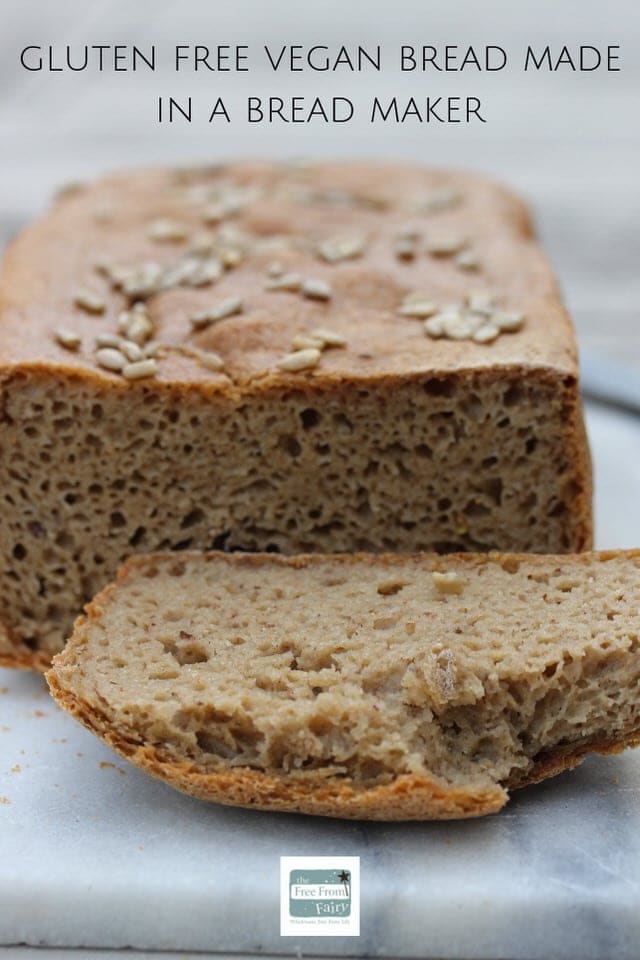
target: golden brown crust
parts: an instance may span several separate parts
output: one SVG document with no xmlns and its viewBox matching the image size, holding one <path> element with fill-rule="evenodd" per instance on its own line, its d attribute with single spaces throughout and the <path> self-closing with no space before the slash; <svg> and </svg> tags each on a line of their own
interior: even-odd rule
<svg viewBox="0 0 640 960">
<path fill-rule="evenodd" d="M 217 772 L 199 770 L 196 764 L 178 760 L 153 746 L 136 743 L 133 734 L 127 735 L 115 728 L 105 717 L 61 687 L 54 667 L 46 676 L 54 699 L 86 727 L 105 741 L 120 755 L 153 776 L 190 795 L 204 800 L 248 808 L 354 819 L 389 820 L 459 819 L 494 813 L 501 809 L 507 799 L 507 792 L 498 785 L 471 790 L 467 787 L 455 787 L 438 779 L 408 775 L 399 777 L 391 783 L 370 787 L 356 785 L 351 782 L 306 777 L 304 781 L 274 777 L 262 772 L 245 768 L 229 769 Z"/>
<path fill-rule="evenodd" d="M 232 219 L 232 226 L 259 235 L 322 237 L 356 228 L 370 238 L 365 257 L 334 265 L 319 262 L 306 252 L 254 255 L 211 288 L 170 290 L 154 297 L 152 311 L 160 339 L 168 344 L 188 342 L 220 353 L 226 361 L 226 373 L 212 374 L 185 357 L 172 356 L 163 361 L 157 381 L 184 387 L 200 382 L 213 393 L 259 381 L 260 389 L 299 382 L 299 375 L 278 371 L 274 362 L 290 348 L 291 334 L 328 319 L 348 337 L 349 350 L 327 351 L 320 366 L 306 376 L 319 384 L 374 377 L 394 377 L 432 371 L 459 372 L 497 367 L 552 370 L 559 376 L 577 376 L 577 356 L 573 332 L 549 265 L 533 239 L 526 211 L 518 197 L 477 174 L 433 171 L 411 166 L 342 163 L 317 165 L 299 181 L 289 167 L 266 164 L 237 164 L 224 174 L 238 184 L 263 184 L 266 193 Z M 95 270 L 96 262 L 107 259 L 117 263 L 170 262 L 183 255 L 185 245 L 153 243 L 146 234 L 149 223 L 161 217 L 179 218 L 193 232 L 203 229 L 201 206 L 185 202 L 185 187 L 170 170 L 149 170 L 107 177 L 58 202 L 50 214 L 22 233 L 8 248 L 0 277 L 0 309 L 4 321 L 0 371 L 34 371 L 39 366 L 77 373 L 116 389 L 120 378 L 96 368 L 91 356 L 96 329 L 111 329 L 124 301 Z M 528 319 L 521 331 L 487 345 L 428 339 L 416 321 L 399 321 L 397 309 L 406 293 L 427 288 L 438 303 L 456 302 L 477 288 L 495 290 L 509 309 L 522 309 Z M 399 262 L 393 255 L 393 239 L 409 222 L 426 234 L 451 234 L 468 236 L 483 262 L 480 274 L 461 272 L 450 260 L 419 255 L 413 262 Z M 334 294 L 330 306 L 265 290 L 265 268 L 273 259 L 282 259 L 288 269 L 330 281 Z M 380 197 L 386 206 L 381 210 L 299 202 L 281 191 L 292 185 L 322 193 L 333 189 Z M 192 337 L 187 316 L 217 299 L 240 294 L 245 302 L 245 311 Z M 452 210 L 429 216 L 411 214 L 412 205 L 445 186 L 459 191 L 464 201 Z M 79 286 L 88 286 L 107 300 L 105 315 L 99 319 L 74 306 L 73 297 Z M 83 349 L 72 355 L 54 342 L 50 334 L 57 325 L 71 326 L 83 336 Z M 210 174 L 195 183 L 215 185 L 220 176 Z M 25 325 L 33 335 L 24 338 Z"/>
<path fill-rule="evenodd" d="M 498 812 L 509 800 L 506 788 L 497 784 L 483 788 L 450 785 L 437 778 L 413 775 L 399 776 L 392 783 L 368 787 L 342 781 L 306 777 L 304 781 L 275 777 L 245 767 L 215 772 L 199 769 L 196 764 L 179 760 L 153 746 L 137 743 L 133 734 L 127 735 L 117 729 L 105 717 L 61 687 L 55 668 L 45 675 L 52 694 L 57 703 L 108 744 L 121 756 L 149 774 L 198 799 L 247 808 L 333 817 L 387 821 L 464 819 Z M 510 790 L 532 785 L 574 768 L 583 762 L 587 753 L 616 754 L 627 748 L 640 745 L 640 727 L 626 732 L 621 740 L 601 739 L 565 745 L 537 759 L 526 775 L 520 775 L 507 785 Z"/>
</svg>

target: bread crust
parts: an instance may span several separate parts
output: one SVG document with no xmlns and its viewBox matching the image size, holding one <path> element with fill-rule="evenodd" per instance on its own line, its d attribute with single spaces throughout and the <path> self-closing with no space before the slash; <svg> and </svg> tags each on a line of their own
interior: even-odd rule
<svg viewBox="0 0 640 960">
<path fill-rule="evenodd" d="M 55 658 L 46 678 L 55 701 L 124 758 L 151 775 L 198 799 L 254 809 L 303 813 L 322 816 L 387 821 L 464 819 L 498 812 L 509 800 L 509 790 L 534 784 L 580 765 L 587 753 L 614 754 L 640 744 L 640 726 L 627 726 L 615 739 L 599 736 L 563 744 L 534 758 L 530 768 L 516 773 L 506 782 L 472 786 L 452 784 L 436 776 L 404 774 L 387 783 L 369 786 L 344 779 L 329 779 L 306 771 L 304 778 L 289 775 L 275 776 L 250 768 L 204 769 L 195 762 L 179 759 L 168 749 L 141 742 L 135 731 L 75 695 L 63 682 L 64 668 L 74 663 L 73 641 Z M 329 557 L 317 554 L 286 557 L 269 554 L 228 554 L 213 552 L 204 555 L 214 561 L 222 560 L 235 566 L 283 565 L 299 569 L 329 561 L 346 565 L 367 563 L 378 568 L 391 568 L 409 558 L 399 555 L 342 554 Z M 442 558 L 433 554 L 417 554 L 410 558 L 424 565 L 426 559 L 432 570 L 451 561 L 476 566 L 488 563 L 524 562 L 544 569 L 567 560 L 567 555 L 551 556 L 492 552 L 485 554 L 453 554 Z M 119 582 L 136 575 L 136 571 L 166 558 L 167 554 L 132 556 L 118 573 L 118 578 L 93 599 L 76 623 L 76 630 L 87 621 L 98 620 Z M 603 563 L 622 558 L 640 560 L 640 549 L 581 553 L 571 559 L 581 565 L 596 559 Z"/>
<path fill-rule="evenodd" d="M 287 258 L 287 269 L 334 278 L 335 295 L 329 308 L 329 317 L 339 316 L 349 337 L 350 350 L 328 352 L 309 377 L 317 384 L 429 372 L 441 373 L 521 366 L 529 371 L 549 369 L 561 376 L 577 377 L 577 349 L 573 329 L 549 263 L 536 242 L 527 208 L 519 196 L 480 174 L 426 169 L 415 165 L 367 163 L 316 164 L 304 183 L 316 192 L 341 190 L 380 196 L 389 206 L 380 213 L 325 204 L 303 204 L 305 236 L 359 230 L 374 237 L 364 257 L 339 266 L 339 273 L 301 252 Z M 122 387 L 121 378 L 97 367 L 92 358 L 97 318 L 73 306 L 73 295 L 80 285 L 89 285 L 107 304 L 99 327 L 111 327 L 126 300 L 95 272 L 96 261 L 170 263 L 185 253 L 183 245 L 151 244 L 145 229 L 156 217 L 176 218 L 191 230 L 203 229 L 200 207 L 185 204 L 183 187 L 176 185 L 174 170 L 149 169 L 109 175 L 56 202 L 50 213 L 20 233 L 7 248 L 0 272 L 0 307 L 4 331 L 0 348 L 0 376 L 43 368 L 65 373 L 80 373 L 112 390 Z M 215 375 L 187 357 L 169 356 L 163 362 L 154 383 L 172 383 L 186 389 L 197 382 L 222 393 L 255 385 L 261 390 L 299 382 L 299 375 L 277 369 L 274 362 L 289 349 L 292 324 L 300 325 L 300 299 L 264 290 L 265 264 L 277 258 L 272 254 L 248 258 L 237 275 L 232 271 L 214 287 L 216 299 L 239 292 L 248 303 L 244 314 L 207 329 L 195 339 L 200 348 L 220 351 L 226 360 L 225 371 Z M 482 348 L 467 341 L 430 340 L 413 321 L 399 323 L 395 312 L 404 294 L 427 285 L 451 301 L 478 287 L 498 290 L 509 308 L 521 308 L 528 318 L 522 330 Z M 231 221 L 257 235 L 293 235 L 300 227 L 301 203 L 276 193 L 279 185 L 293 182 L 290 167 L 265 163 L 239 163 L 228 167 L 235 183 L 264 184 L 268 194 Z M 424 231 L 469 236 L 486 263 L 483 272 L 474 279 L 446 264 L 420 255 L 413 263 L 400 263 L 392 254 L 393 239 L 409 220 L 418 220 Z M 211 288 L 199 292 L 182 287 L 153 295 L 153 314 L 163 343 L 183 343 L 190 331 L 184 315 L 210 303 Z M 459 192 L 465 202 L 433 220 L 410 214 L 410 205 L 444 187 Z M 71 353 L 52 340 L 52 330 L 59 323 L 71 324 L 84 341 L 79 351 Z M 216 185 L 216 177 L 203 174 L 203 184 Z"/>
<path fill-rule="evenodd" d="M 509 799 L 509 790 L 535 784 L 578 766 L 588 753 L 615 754 L 640 744 L 640 728 L 632 728 L 617 740 L 598 739 L 564 746 L 536 759 L 531 769 L 503 786 L 495 783 L 484 788 L 451 785 L 438 778 L 409 774 L 400 776 L 387 784 L 368 786 L 306 775 L 304 781 L 273 776 L 248 768 L 237 768 L 214 772 L 198 769 L 197 764 L 178 760 L 167 751 L 136 742 L 134 734 L 117 728 L 103 715 L 62 688 L 54 669 L 46 675 L 52 695 L 58 704 L 104 741 L 119 755 L 152 776 L 197 799 L 256 810 L 297 813 L 337 818 L 382 821 L 441 820 L 467 819 L 500 812 Z"/>
<path fill-rule="evenodd" d="M 307 775 L 304 780 L 280 778 L 247 768 L 237 768 L 216 772 L 198 770 L 196 764 L 179 760 L 153 746 L 137 743 L 132 734 L 116 728 L 108 719 L 61 687 L 55 669 L 46 674 L 53 698 L 88 729 L 100 737 L 121 756 L 146 772 L 183 792 L 199 799 L 248 808 L 354 819 L 389 820 L 460 819 L 498 812 L 508 799 L 507 791 L 496 785 L 473 791 L 463 787 L 456 788 L 438 779 L 405 774 L 390 783 L 371 787 L 357 786 L 348 781 L 332 781 Z"/>
</svg>

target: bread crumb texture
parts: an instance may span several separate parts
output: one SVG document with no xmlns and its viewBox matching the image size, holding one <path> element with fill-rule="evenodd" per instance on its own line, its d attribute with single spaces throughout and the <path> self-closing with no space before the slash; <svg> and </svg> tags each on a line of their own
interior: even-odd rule
<svg viewBox="0 0 640 960">
<path fill-rule="evenodd" d="M 509 550 L 564 553 L 591 546 L 590 471 L 578 391 L 574 336 L 549 266 L 532 238 L 528 215 L 520 200 L 480 176 L 373 164 L 240 164 L 203 169 L 146 171 L 114 176 L 72 192 L 10 245 L 0 275 L 0 470 L 1 512 L 0 663 L 44 667 L 70 633 L 75 616 L 132 552 L 218 548 L 281 552 Z M 478 269 L 460 268 L 456 251 L 469 248 L 478 256 Z M 411 256 L 396 254 L 397 237 L 410 238 Z"/>
<path fill-rule="evenodd" d="M 133 558 L 117 580 L 95 599 L 47 676 L 55 699 L 130 760 L 188 793 L 225 803 L 341 816 L 392 819 L 471 816 L 498 810 L 507 799 L 507 790 L 575 766 L 587 751 L 614 752 L 640 738 L 640 552 L 548 557 L 513 555 L 274 557 L 264 555 L 184 554 Z"/>
</svg>

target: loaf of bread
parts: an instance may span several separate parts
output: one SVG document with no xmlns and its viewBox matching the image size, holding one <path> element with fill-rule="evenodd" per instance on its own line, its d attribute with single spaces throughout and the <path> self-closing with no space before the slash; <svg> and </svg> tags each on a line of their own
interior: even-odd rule
<svg viewBox="0 0 640 960">
<path fill-rule="evenodd" d="M 330 164 L 320 166 L 249 164 L 200 170 L 141 172 L 117 176 L 65 193 L 49 215 L 24 232 L 9 248 L 0 277 L 2 427 L 0 435 L 1 533 L 0 662 L 43 668 L 71 630 L 74 617 L 131 553 L 192 548 L 301 552 L 525 551 L 563 553 L 589 548 L 591 535 L 589 462 L 580 409 L 574 336 L 548 264 L 533 241 L 527 212 L 520 200 L 479 176 L 382 165 Z"/>
<path fill-rule="evenodd" d="M 569 556 L 462 554 L 447 556 L 354 555 L 286 557 L 238 554 L 163 554 L 132 558 L 118 578 L 92 602 L 47 676 L 55 700 L 127 759 L 178 788 L 203 799 L 259 808 L 372 819 L 458 818 L 498 811 L 508 799 L 507 789 L 534 782 L 578 764 L 587 751 L 613 752 L 640 741 L 640 551 Z"/>
</svg>

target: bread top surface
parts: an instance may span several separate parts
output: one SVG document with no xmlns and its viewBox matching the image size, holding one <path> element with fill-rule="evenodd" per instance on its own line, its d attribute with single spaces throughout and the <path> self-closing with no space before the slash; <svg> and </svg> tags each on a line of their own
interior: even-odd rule
<svg viewBox="0 0 640 960">
<path fill-rule="evenodd" d="M 510 555 L 274 557 L 262 555 L 184 554 L 131 558 L 117 581 L 94 599 L 49 675 L 55 695 L 64 703 L 64 695 L 110 717 L 110 725 L 140 742 L 162 744 L 206 766 L 248 766 L 283 775 L 346 776 L 361 784 L 406 774 L 437 776 L 449 783 L 485 784 L 526 781 L 545 752 L 573 744 L 583 752 L 591 741 L 621 741 L 640 724 L 637 701 L 640 568 L 640 552 L 555 557 Z"/>
<path fill-rule="evenodd" d="M 132 268 L 151 262 L 167 268 L 192 255 L 193 244 L 213 243 L 215 249 L 241 250 L 240 260 L 213 284 L 195 287 L 178 286 L 153 295 L 147 301 L 156 340 L 171 348 L 189 346 L 222 356 L 224 371 L 205 369 L 196 359 L 173 352 L 160 354 L 155 382 L 180 385 L 198 384 L 215 391 L 296 385 L 302 377 L 320 387 L 338 382 L 501 368 L 546 368 L 560 376 L 576 376 L 576 351 L 572 326 L 563 307 L 550 266 L 533 239 L 526 209 L 518 198 L 480 175 L 380 164 L 340 163 L 311 166 L 246 163 L 192 171 L 148 170 L 110 176 L 60 197 L 49 214 L 24 231 L 8 248 L 0 277 L 0 311 L 3 327 L 0 361 L 6 373 L 18 369 L 75 372 L 109 385 L 131 386 L 119 376 L 96 366 L 95 336 L 116 330 L 118 315 L 130 302 L 96 266 L 105 263 Z M 421 320 L 399 315 L 405 297 L 420 292 L 440 307 L 460 305 L 477 290 L 492 295 L 500 309 L 524 313 L 523 328 L 486 343 L 426 336 Z M 321 326 L 345 338 L 345 348 L 325 350 L 315 368 L 298 373 L 279 369 L 276 363 L 292 349 L 292 340 Z M 332 296 L 326 301 L 266 288 L 273 262 L 289 273 L 329 284 Z M 464 241 L 481 266 L 479 270 L 462 270 L 454 257 L 429 254 L 426 248 L 443 240 Z M 194 332 L 189 318 L 235 296 L 242 299 L 242 311 Z M 362 243 L 361 253 L 331 262 L 318 255 L 318 245 L 356 238 Z M 73 301 L 79 288 L 86 288 L 104 301 L 104 312 L 92 315 Z M 63 348 L 53 338 L 60 326 L 80 335 L 83 344 L 76 353 Z M 415 257 L 406 260 L 393 253 L 399 236 L 415 235 Z M 183 228 L 183 239 L 152 239 L 160 220 Z"/>
</svg>

